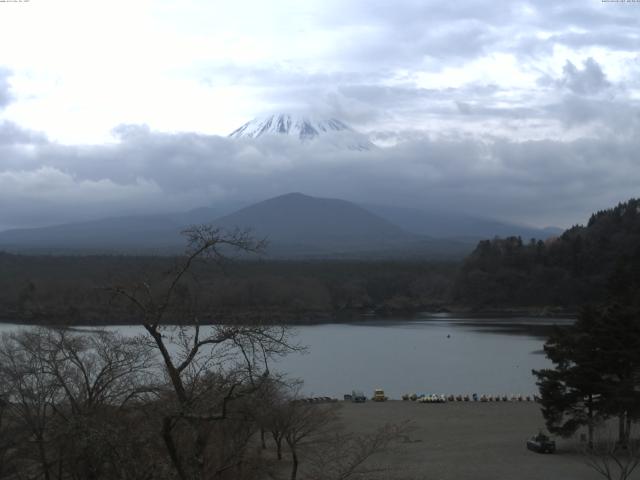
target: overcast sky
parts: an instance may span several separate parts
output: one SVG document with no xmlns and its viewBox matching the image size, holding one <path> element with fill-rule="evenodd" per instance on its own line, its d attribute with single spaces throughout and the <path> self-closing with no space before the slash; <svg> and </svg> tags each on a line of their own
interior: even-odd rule
<svg viewBox="0 0 640 480">
<path fill-rule="evenodd" d="M 251 201 L 293 191 L 360 201 L 457 210 L 536 225 L 566 226 L 586 221 L 588 213 L 640 194 L 640 3 L 593 0 L 482 1 L 370 0 L 99 1 L 32 0 L 0 2 L 0 229 L 132 213 L 176 211 L 217 203 Z M 303 111 L 339 118 L 382 147 L 369 152 L 336 151 L 323 144 L 301 145 L 288 141 L 234 142 L 225 135 L 257 115 L 280 111 Z"/>
</svg>

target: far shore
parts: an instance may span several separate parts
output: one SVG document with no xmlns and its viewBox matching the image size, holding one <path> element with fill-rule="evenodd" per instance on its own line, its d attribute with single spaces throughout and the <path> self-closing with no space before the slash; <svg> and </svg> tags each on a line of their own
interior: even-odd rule
<svg viewBox="0 0 640 480">
<path fill-rule="evenodd" d="M 377 311 L 372 309 L 357 309 L 332 312 L 292 312 L 262 309 L 258 312 L 234 311 L 220 311 L 201 317 L 200 325 L 237 324 L 290 325 L 294 326 L 365 322 L 370 321 L 383 321 L 390 322 L 409 319 L 427 320 L 431 318 L 439 318 L 474 319 L 478 320 L 489 319 L 528 318 L 535 319 L 574 319 L 577 315 L 577 310 L 563 307 L 529 307 L 481 308 L 462 306 L 440 306 L 436 308 L 404 309 Z M 78 318 L 68 319 L 61 315 L 37 315 L 26 318 L 18 316 L 0 316 L 0 324 L 11 324 L 37 326 L 133 326 L 141 324 L 131 318 L 120 321 L 91 318 L 86 319 Z"/>
</svg>

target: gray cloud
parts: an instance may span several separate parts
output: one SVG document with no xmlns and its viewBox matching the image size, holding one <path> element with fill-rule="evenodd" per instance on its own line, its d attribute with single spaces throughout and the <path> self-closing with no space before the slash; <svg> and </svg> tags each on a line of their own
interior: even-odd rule
<svg viewBox="0 0 640 480">
<path fill-rule="evenodd" d="M 110 146 L 76 147 L 47 143 L 6 147 L 0 159 L 0 223 L 2 227 L 37 225 L 123 214 L 177 211 L 219 203 L 255 201 L 292 191 L 301 191 L 312 195 L 336 197 L 359 201 L 454 210 L 524 222 L 565 226 L 585 219 L 589 212 L 637 194 L 640 172 L 637 156 L 640 141 L 634 136 L 605 135 L 595 138 L 564 142 L 552 140 L 521 142 L 495 136 L 492 140 L 455 135 L 432 138 L 416 133 L 395 147 L 366 152 L 338 151 L 323 143 L 304 145 L 286 138 L 276 138 L 265 141 L 235 141 L 222 137 L 193 134 L 165 134 L 132 125 L 118 128 L 119 142 Z"/>
<path fill-rule="evenodd" d="M 558 121 L 567 129 L 583 128 L 582 136 L 599 138 L 603 131 L 620 135 L 632 135 L 640 126 L 640 102 L 629 94 L 629 86 L 622 83 L 617 84 L 610 82 L 600 65 L 591 57 L 584 61 L 582 70 L 567 60 L 563 69 L 563 75 L 558 79 L 547 75 L 539 78 L 538 83 L 549 95 L 538 100 L 552 99 L 551 103 L 541 104 L 538 110 L 542 113 L 541 117 L 551 121 Z M 559 95 L 554 98 L 554 92 Z M 591 126 L 586 131 L 585 126 Z"/>
<path fill-rule="evenodd" d="M 5 68 L 0 66 L 0 110 L 7 106 L 13 99 L 12 95 L 10 91 L 10 86 L 8 80 L 11 74 L 9 70 Z"/>
<path fill-rule="evenodd" d="M 41 133 L 25 129 L 10 121 L 0 122 L 0 148 L 9 145 L 17 145 L 21 144 L 23 145 L 42 144 L 47 142 L 46 136 Z"/>
<path fill-rule="evenodd" d="M 381 68 L 415 68 L 425 64 L 440 68 L 474 58 L 483 53 L 507 52 L 527 56 L 551 52 L 555 44 L 576 48 L 598 46 L 624 51 L 637 49 L 640 18 L 633 10 L 634 6 L 606 5 L 578 0 L 566 0 L 560 3 L 550 0 L 501 3 L 472 0 L 454 2 L 400 0 L 395 2 L 363 0 L 344 2 L 333 0 L 320 19 L 320 27 L 339 28 L 348 39 L 334 57 L 345 65 L 358 65 L 361 70 L 375 70 Z M 542 31 L 550 33 L 549 38 L 543 39 L 536 34 Z"/>
<path fill-rule="evenodd" d="M 563 69 L 563 77 L 561 80 L 561 85 L 565 86 L 575 94 L 584 95 L 596 94 L 611 86 L 607 80 L 605 75 L 600 66 L 593 58 L 589 57 L 585 62 L 582 70 L 578 69 L 572 62 L 567 61 Z"/>
<path fill-rule="evenodd" d="M 563 44 L 570 47 L 579 48 L 594 46 L 607 47 L 614 50 L 635 52 L 638 48 L 638 39 L 636 31 L 623 32 L 617 31 L 605 31 L 595 32 L 567 32 L 552 36 L 547 43 L 556 43 Z"/>
<path fill-rule="evenodd" d="M 559 103 L 550 107 L 552 114 L 559 117 L 569 128 L 589 123 L 593 125 L 596 130 L 600 131 L 604 130 L 617 133 L 619 135 L 635 135 L 640 127 L 640 106 L 637 101 L 630 101 L 623 98 L 619 99 L 602 99 L 586 98 L 574 95 L 568 95 Z"/>
</svg>

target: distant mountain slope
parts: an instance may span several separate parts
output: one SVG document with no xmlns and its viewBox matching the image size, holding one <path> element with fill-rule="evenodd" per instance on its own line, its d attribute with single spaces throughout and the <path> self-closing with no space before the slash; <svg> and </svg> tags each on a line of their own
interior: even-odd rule
<svg viewBox="0 0 640 480">
<path fill-rule="evenodd" d="M 460 258 L 473 247 L 466 242 L 442 241 L 411 233 L 355 204 L 344 200 L 312 197 L 298 193 L 291 193 L 263 201 L 216 220 L 215 224 L 225 228 L 250 228 L 257 237 L 267 237 L 270 244 L 267 251 L 269 255 L 277 257 L 319 257 L 398 258 L 417 257 Z"/>
<path fill-rule="evenodd" d="M 251 228 L 256 236 L 268 237 L 270 244 L 267 254 L 276 257 L 342 256 L 363 258 L 400 257 L 435 257 L 460 258 L 472 250 L 478 238 L 512 234 L 528 238 L 533 237 L 544 238 L 541 232 L 468 216 L 382 206 L 361 206 L 345 200 L 312 197 L 298 193 L 291 193 L 263 201 L 235 211 L 228 204 L 215 208 L 201 208 L 182 213 L 117 217 L 41 228 L 12 230 L 0 232 L 0 249 L 17 252 L 52 253 L 82 252 L 87 253 L 115 252 L 134 253 L 174 253 L 184 250 L 184 239 L 179 232 L 193 224 L 212 223 L 225 228 Z"/>
<path fill-rule="evenodd" d="M 416 236 L 354 204 L 343 200 L 312 197 L 298 193 L 291 193 L 263 201 L 245 208 L 216 220 L 215 224 L 226 228 L 249 227 L 259 236 L 267 236 L 272 243 L 281 243 L 317 246 L 381 245 L 387 243 L 415 240 Z"/>
<path fill-rule="evenodd" d="M 562 229 L 556 228 L 539 229 L 532 227 L 507 223 L 488 218 L 477 217 L 455 212 L 448 212 L 432 210 L 368 204 L 363 204 L 366 209 L 412 233 L 438 238 L 452 238 L 465 239 L 469 241 L 477 241 L 482 239 L 496 237 L 519 236 L 526 240 L 531 238 L 544 239 L 562 234 Z"/>
<path fill-rule="evenodd" d="M 613 208 L 598 212 L 592 216 L 586 226 L 574 226 L 559 237 L 546 242 L 527 243 L 515 238 L 482 241 L 465 261 L 455 285 L 455 299 L 459 302 L 482 306 L 499 305 L 557 305 L 574 307 L 585 303 L 602 301 L 606 299 L 619 299 L 640 305 L 640 207 L 640 200 L 632 199 Z"/>
<path fill-rule="evenodd" d="M 41 253 L 101 253 L 108 252 L 131 253 L 175 253 L 184 250 L 184 241 L 179 232 L 191 224 L 210 223 L 226 229 L 251 229 L 255 237 L 267 237 L 269 244 L 266 255 L 276 258 L 399 258 L 416 257 L 461 258 L 470 251 L 473 245 L 468 242 L 435 239 L 411 233 L 355 204 L 344 200 L 311 197 L 297 192 L 269 199 L 222 216 L 214 209 L 198 209 L 180 214 L 119 217 L 40 228 L 12 230 L 0 232 L 0 249 L 14 252 Z"/>
<path fill-rule="evenodd" d="M 138 251 L 153 250 L 161 252 L 166 251 L 181 251 L 184 247 L 184 238 L 179 234 L 183 229 L 191 224 L 210 223 L 226 211 L 224 209 L 208 208 L 199 208 L 187 212 L 167 214 L 116 217 L 37 228 L 15 229 L 0 232 L 0 249 L 15 251 L 53 252 L 78 250 L 95 252 L 112 251 Z"/>
<path fill-rule="evenodd" d="M 229 138 L 240 139 L 244 138 L 253 139 L 282 136 L 296 139 L 303 143 L 309 143 L 321 139 L 326 141 L 338 148 L 345 148 L 353 150 L 369 150 L 375 147 L 365 136 L 357 132 L 338 119 L 332 118 L 324 118 L 306 115 L 294 115 L 286 113 L 280 113 L 262 117 L 256 118 L 246 123 L 231 133 Z"/>
</svg>

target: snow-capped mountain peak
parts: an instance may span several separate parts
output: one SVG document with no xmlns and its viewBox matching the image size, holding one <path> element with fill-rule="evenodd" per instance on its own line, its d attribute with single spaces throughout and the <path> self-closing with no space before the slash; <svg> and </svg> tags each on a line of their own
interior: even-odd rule
<svg viewBox="0 0 640 480">
<path fill-rule="evenodd" d="M 304 143 L 324 137 L 329 139 L 338 146 L 359 150 L 369 150 L 374 146 L 362 135 L 352 129 L 340 120 L 333 118 L 324 118 L 299 115 L 293 115 L 286 113 L 280 113 L 254 119 L 241 126 L 230 134 L 229 138 L 245 138 L 258 139 L 262 137 L 283 135 L 297 139 Z M 334 141 L 340 139 L 339 145 Z"/>
</svg>

